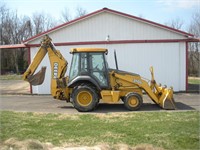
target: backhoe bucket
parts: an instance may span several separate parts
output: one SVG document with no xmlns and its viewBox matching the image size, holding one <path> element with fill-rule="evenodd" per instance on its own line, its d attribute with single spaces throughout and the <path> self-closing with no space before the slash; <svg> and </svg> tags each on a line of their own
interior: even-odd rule
<svg viewBox="0 0 200 150">
<path fill-rule="evenodd" d="M 160 104 L 159 105 L 164 109 L 171 110 L 175 110 L 176 109 L 175 102 L 173 96 L 173 89 L 164 89 L 164 91 L 160 97 L 159 100 Z"/>
<path fill-rule="evenodd" d="M 28 77 L 27 80 L 30 84 L 34 86 L 37 85 L 41 85 L 43 83 L 45 75 L 46 69 L 46 67 L 42 67 L 40 71 L 34 75 Z"/>
</svg>

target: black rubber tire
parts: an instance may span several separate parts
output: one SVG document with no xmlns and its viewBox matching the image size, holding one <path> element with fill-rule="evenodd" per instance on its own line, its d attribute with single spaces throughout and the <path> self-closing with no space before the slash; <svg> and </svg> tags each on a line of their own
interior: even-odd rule
<svg viewBox="0 0 200 150">
<path fill-rule="evenodd" d="M 91 111 L 95 109 L 99 102 L 99 98 L 97 93 L 93 88 L 88 85 L 82 85 L 75 87 L 72 94 L 72 102 L 75 108 L 80 112 L 87 112 Z M 79 96 L 80 94 L 81 93 L 82 93 L 86 95 L 86 97 L 90 97 L 85 99 L 89 99 L 90 103 L 89 101 L 88 104 L 81 104 L 80 100 L 81 101 L 84 102 L 84 97 L 83 95 L 83 97 Z M 79 98 L 83 98 L 83 99 L 81 99 Z"/>
<path fill-rule="evenodd" d="M 127 109 L 131 111 L 135 111 L 139 109 L 140 109 L 141 105 L 142 107 L 143 101 L 143 100 L 140 94 L 132 92 L 133 93 L 128 93 L 124 98 L 123 100 L 124 104 L 124 105 Z M 131 101 L 129 100 L 133 99 L 136 100 L 136 104 L 131 105 Z"/>
</svg>

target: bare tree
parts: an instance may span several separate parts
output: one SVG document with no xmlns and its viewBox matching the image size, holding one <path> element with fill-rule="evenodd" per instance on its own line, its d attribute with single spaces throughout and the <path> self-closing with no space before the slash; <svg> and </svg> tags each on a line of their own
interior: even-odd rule
<svg viewBox="0 0 200 150">
<path fill-rule="evenodd" d="M 87 14 L 87 11 L 81 7 L 79 6 L 77 6 L 75 10 L 75 15 L 73 18 L 68 8 L 66 8 L 62 11 L 61 12 L 61 19 L 60 19 L 62 23 L 68 22 L 74 19 L 78 18 Z"/>
<path fill-rule="evenodd" d="M 0 6 L 0 10 L 1 24 L 0 23 L 1 29 L 1 44 L 15 44 L 20 43 L 26 38 L 30 38 L 28 37 L 32 36 L 30 26 L 30 18 L 25 16 L 20 18 L 18 17 L 17 12 L 18 11 L 12 11 L 8 9 L 5 5 L 1 5 L 3 6 Z M 19 61 L 23 66 L 24 60 L 24 56 L 25 50 L 23 49 L 7 50 L 3 49 L 5 50 L 1 50 L 1 68 L 15 71 L 17 73 L 21 72 L 20 71 L 21 66 L 19 65 Z"/>
<path fill-rule="evenodd" d="M 68 22 L 71 20 L 72 20 L 72 18 L 70 14 L 70 12 L 68 8 L 65 8 L 61 13 L 61 15 L 62 19 L 61 17 L 62 22 L 65 22 L 63 23 Z"/>
<path fill-rule="evenodd" d="M 10 12 L 7 17 L 4 24 L 4 43 L 7 44 L 12 44 L 21 43 L 22 40 L 24 40 L 24 38 L 32 36 L 31 35 L 30 30 L 27 30 L 28 26 L 27 25 L 30 20 L 28 17 L 20 18 L 17 16 L 17 12 Z M 19 60 L 22 61 L 23 61 L 24 49 L 17 49 L 13 50 L 9 50 L 10 52 L 10 54 L 8 60 L 10 61 L 10 65 L 14 66 L 16 73 L 18 73 L 20 72 L 19 67 Z"/>
<path fill-rule="evenodd" d="M 3 38 L 3 33 L 4 23 L 7 15 L 9 11 L 8 10 L 5 5 L 5 4 L 1 5 L 0 6 L 0 22 L 1 20 L 0 25 L 0 38 L 1 44 L 0 42 L 1 45 L 4 44 L 3 41 L 4 43 Z"/>
<path fill-rule="evenodd" d="M 179 18 L 174 18 L 176 19 L 173 19 L 169 21 L 166 23 L 164 24 L 171 27 L 175 29 L 181 29 L 183 27 L 184 21 Z"/>
<path fill-rule="evenodd" d="M 27 39 L 36 34 L 38 34 L 55 26 L 55 21 L 53 21 L 52 17 L 49 15 L 42 13 L 34 13 L 32 19 L 27 16 L 19 17 L 17 13 L 17 11 L 13 11 L 8 8 L 4 5 L 0 4 L 0 44 L 16 44 L 20 43 L 24 40 Z M 1 54 L 1 69 L 8 70 L 18 73 L 19 73 L 24 70 L 23 69 L 25 64 L 27 64 L 25 60 L 24 59 L 24 55 L 26 50 L 23 48 L 19 48 L 21 49 L 12 49 L 14 50 L 8 49 L 9 50 L 2 49 L 0 50 Z"/>
<path fill-rule="evenodd" d="M 51 16 L 47 14 L 43 13 L 34 13 L 32 17 L 32 21 L 33 21 L 32 25 L 32 29 L 33 35 L 35 35 L 45 31 L 49 29 L 54 27 L 56 24 L 53 20 Z"/>
<path fill-rule="evenodd" d="M 5 6 L 7 5 L 4 4 L 0 5 L 0 20 L 1 18 L 0 27 L 0 37 L 1 45 L 6 44 L 7 39 L 6 39 L 4 35 L 5 35 L 5 25 L 6 19 L 9 14 L 9 9 Z M 10 55 L 10 51 L 6 51 L 8 52 L 6 54 L 5 51 L 1 49 L 0 48 L 1 64 L 1 72 L 2 74 L 2 69 L 5 70 L 7 69 L 5 68 L 8 68 L 10 62 L 11 61 L 6 58 L 8 58 L 7 55 Z"/>
<path fill-rule="evenodd" d="M 189 44 L 189 74 L 195 76 L 200 76 L 200 42 L 193 42 Z M 190 24 L 188 32 L 193 34 L 196 38 L 200 38 L 200 13 L 197 11 L 193 13 L 192 18 L 191 24 Z"/>
<path fill-rule="evenodd" d="M 87 14 L 87 11 L 81 7 L 79 6 L 77 6 L 76 11 L 76 17 L 74 18 L 78 18 Z"/>
<path fill-rule="evenodd" d="M 191 23 L 189 27 L 189 32 L 193 34 L 195 37 L 199 38 L 200 36 L 200 13 L 197 11 L 193 13 Z"/>
</svg>

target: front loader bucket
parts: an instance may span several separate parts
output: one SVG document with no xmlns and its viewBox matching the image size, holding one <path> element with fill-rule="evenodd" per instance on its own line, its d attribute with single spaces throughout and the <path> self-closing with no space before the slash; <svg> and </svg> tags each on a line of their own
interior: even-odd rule
<svg viewBox="0 0 200 150">
<path fill-rule="evenodd" d="M 167 110 L 175 110 L 176 109 L 175 104 L 175 103 L 174 99 L 165 99 L 163 104 L 163 108 Z"/>
<path fill-rule="evenodd" d="M 27 80 L 30 84 L 34 86 L 37 85 L 41 85 L 43 83 L 45 75 L 46 69 L 46 67 L 42 67 L 40 71 L 34 75 L 28 77 Z"/>
<path fill-rule="evenodd" d="M 163 109 L 170 110 L 175 110 L 176 109 L 175 102 L 173 96 L 173 89 L 164 89 L 164 91 L 160 97 L 159 100 L 160 103 L 159 104 Z"/>
</svg>

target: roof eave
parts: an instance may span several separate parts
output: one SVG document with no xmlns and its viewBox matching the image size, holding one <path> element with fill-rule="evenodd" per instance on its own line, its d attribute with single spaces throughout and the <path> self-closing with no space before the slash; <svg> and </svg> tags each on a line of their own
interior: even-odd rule
<svg viewBox="0 0 200 150">
<path fill-rule="evenodd" d="M 12 49 L 20 48 L 24 48 L 28 47 L 24 44 L 15 44 L 11 45 L 0 45 L 0 49 Z"/>
<path fill-rule="evenodd" d="M 139 21 L 144 22 L 149 24 L 154 25 L 158 27 L 159 27 L 170 30 L 171 31 L 176 32 L 183 35 L 187 37 L 194 37 L 194 35 L 180 30 L 176 29 L 173 28 L 165 25 L 154 22 L 149 20 L 145 19 L 135 16 L 121 12 L 120 12 L 106 8 L 103 8 L 111 12 L 122 15 L 123 16 L 129 17 L 130 18 L 135 19 Z"/>
<path fill-rule="evenodd" d="M 191 37 L 193 38 L 189 38 L 188 37 L 187 42 L 200 42 L 200 38 L 195 38 Z"/>
</svg>

